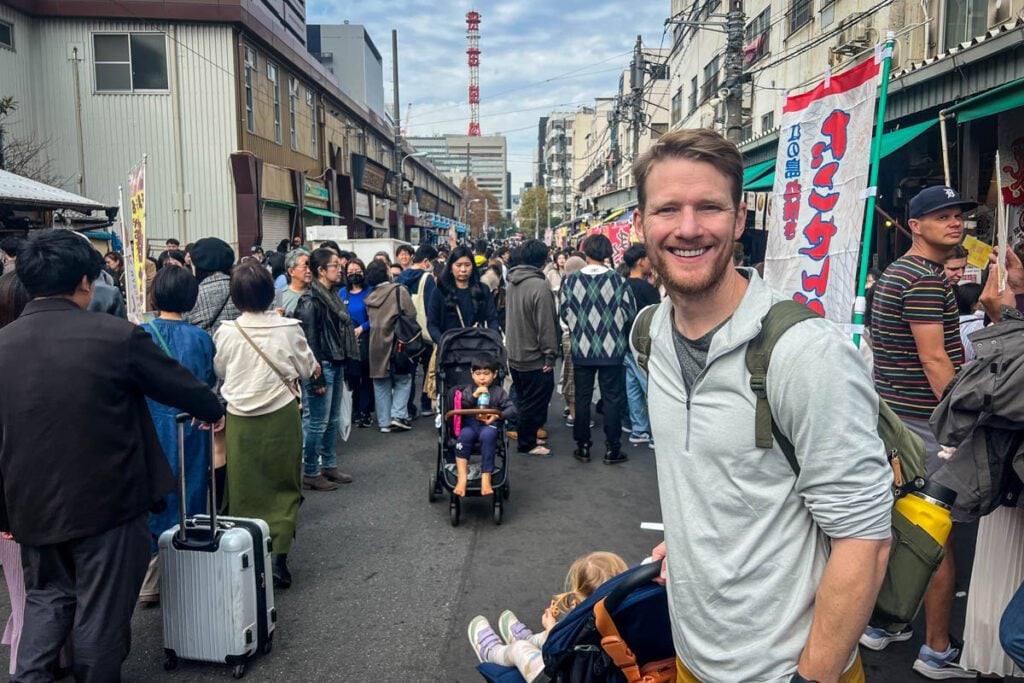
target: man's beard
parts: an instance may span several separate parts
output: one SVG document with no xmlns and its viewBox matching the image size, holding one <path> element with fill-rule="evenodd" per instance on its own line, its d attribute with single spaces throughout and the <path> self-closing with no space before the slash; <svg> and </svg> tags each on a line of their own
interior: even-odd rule
<svg viewBox="0 0 1024 683">
<path fill-rule="evenodd" d="M 710 248 L 715 254 L 715 259 L 707 266 L 702 274 L 692 273 L 686 273 L 684 278 L 678 277 L 678 270 L 674 271 L 665 265 L 662 258 L 665 250 L 657 248 L 648 251 L 648 255 L 651 259 L 654 270 L 660 277 L 669 292 L 694 297 L 707 296 L 717 288 L 732 265 L 732 254 L 730 250 L 719 249 L 720 245 L 714 245 Z M 667 258 L 672 258 L 670 254 Z"/>
</svg>

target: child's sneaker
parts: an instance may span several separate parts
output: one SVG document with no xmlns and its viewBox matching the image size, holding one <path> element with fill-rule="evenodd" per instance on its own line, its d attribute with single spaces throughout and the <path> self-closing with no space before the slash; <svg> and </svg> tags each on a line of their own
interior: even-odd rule
<svg viewBox="0 0 1024 683">
<path fill-rule="evenodd" d="M 496 646 L 502 645 L 498 636 L 493 630 L 486 618 L 478 615 L 471 620 L 468 627 L 468 636 L 472 647 L 480 663 L 489 662 L 489 656 Z"/>
<path fill-rule="evenodd" d="M 525 640 L 534 635 L 532 631 L 521 622 L 512 611 L 508 610 L 501 613 L 498 626 L 500 635 L 505 642 L 510 645 L 514 642 L 520 640 Z"/>
</svg>

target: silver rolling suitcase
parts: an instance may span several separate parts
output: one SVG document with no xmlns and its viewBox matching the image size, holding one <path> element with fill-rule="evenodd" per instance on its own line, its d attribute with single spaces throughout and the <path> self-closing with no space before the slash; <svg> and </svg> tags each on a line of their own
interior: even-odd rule
<svg viewBox="0 0 1024 683">
<path fill-rule="evenodd" d="M 270 653 L 276 620 L 271 572 L 271 543 L 268 525 L 262 520 L 218 516 L 212 464 L 210 474 L 210 514 L 185 519 L 184 423 L 190 416 L 181 413 L 178 418 L 179 496 L 179 524 L 163 533 L 158 540 L 160 573 L 160 585 L 166 670 L 174 670 L 179 659 L 225 663 L 232 666 L 235 679 L 243 677 L 247 661 L 257 652 Z"/>
</svg>

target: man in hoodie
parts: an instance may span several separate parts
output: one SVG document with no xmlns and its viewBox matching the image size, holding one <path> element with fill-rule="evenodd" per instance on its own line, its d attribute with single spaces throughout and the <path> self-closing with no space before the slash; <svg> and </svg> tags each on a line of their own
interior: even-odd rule
<svg viewBox="0 0 1024 683">
<path fill-rule="evenodd" d="M 506 295 L 506 342 L 511 372 L 517 397 L 518 418 L 518 452 L 538 456 L 547 456 L 551 453 L 537 438 L 538 429 L 546 422 L 548 408 L 554 388 L 554 367 L 560 340 L 560 333 L 555 303 L 542 270 L 547 258 L 547 247 L 542 241 L 531 239 L 524 243 L 518 254 L 519 263 L 509 271 L 509 283 Z"/>
<path fill-rule="evenodd" d="M 399 284 L 405 285 L 411 294 L 417 313 L 417 319 L 425 336 L 424 340 L 428 342 L 433 341 L 428 338 L 426 314 L 430 301 L 437 289 L 433 276 L 433 263 L 439 254 L 436 249 L 429 245 L 420 245 L 409 259 L 409 265 L 394 280 Z M 422 368 L 425 381 L 433 349 L 431 344 L 418 360 Z M 417 416 L 415 401 L 415 388 L 416 380 L 414 367 L 413 376 L 413 385 L 408 402 L 408 412 L 411 418 Z M 430 397 L 421 392 L 419 414 L 430 415 L 432 411 Z M 401 245 L 400 250 L 404 247 L 409 245 Z"/>
</svg>

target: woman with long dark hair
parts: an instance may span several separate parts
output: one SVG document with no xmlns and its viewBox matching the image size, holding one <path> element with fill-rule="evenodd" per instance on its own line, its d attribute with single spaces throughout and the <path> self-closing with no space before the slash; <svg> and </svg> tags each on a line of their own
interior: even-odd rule
<svg viewBox="0 0 1024 683">
<path fill-rule="evenodd" d="M 454 248 L 447 260 L 444 271 L 438 283 L 438 292 L 430 301 L 427 314 L 429 331 L 433 340 L 439 341 L 444 332 L 462 327 L 485 326 L 495 330 L 499 329 L 498 315 L 493 297 L 488 287 L 480 282 L 480 274 L 474 263 L 472 250 L 464 245 Z"/>
<path fill-rule="evenodd" d="M 345 280 L 346 286 L 340 289 L 339 296 L 345 304 L 350 315 L 358 349 L 358 355 L 349 361 L 346 371 L 346 379 L 352 392 L 353 415 L 352 422 L 356 427 L 369 428 L 372 424 L 370 415 L 374 405 L 374 391 L 369 369 L 369 350 L 370 324 L 365 299 L 374 289 L 366 283 L 365 276 L 366 266 L 359 258 L 351 258 L 346 266 Z"/>
</svg>

